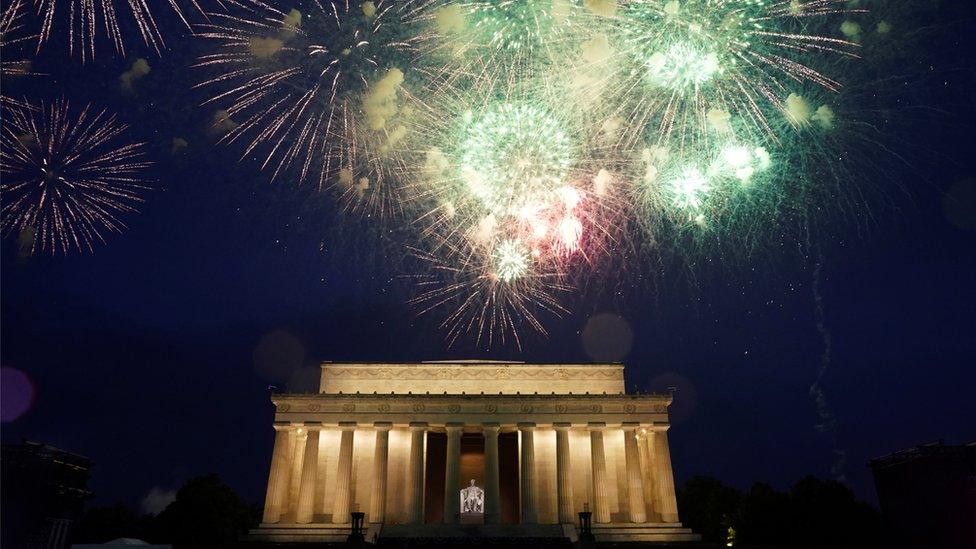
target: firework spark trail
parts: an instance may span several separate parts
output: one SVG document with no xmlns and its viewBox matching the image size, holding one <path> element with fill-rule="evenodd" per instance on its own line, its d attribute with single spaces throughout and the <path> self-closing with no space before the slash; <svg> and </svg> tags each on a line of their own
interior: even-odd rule
<svg viewBox="0 0 976 549">
<path fill-rule="evenodd" d="M 0 79 L 6 80 L 13 77 L 38 75 L 31 68 L 31 61 L 27 59 L 18 59 L 19 55 L 14 55 L 15 59 L 11 60 L 10 48 L 37 38 L 25 34 L 25 0 L 13 0 L 0 14 Z M 11 106 L 24 108 L 28 106 L 27 102 L 11 97 L 0 91 L 0 108 Z M 5 82 L 0 88 L 6 88 Z"/>
<path fill-rule="evenodd" d="M 160 54 L 166 46 L 164 37 L 150 4 L 165 4 L 169 11 L 176 16 L 187 29 L 191 29 L 191 24 L 184 10 L 177 0 L 167 0 L 159 2 L 151 2 L 147 0 L 33 0 L 33 18 L 37 19 L 37 33 L 30 38 L 36 41 L 35 53 L 39 53 L 55 35 L 66 38 L 71 56 L 79 55 L 83 63 L 95 59 L 97 41 L 103 32 L 119 56 L 126 56 L 125 29 L 129 24 L 134 24 L 144 44 Z M 236 7 L 248 9 L 266 8 L 267 4 L 260 0 L 213 0 L 214 4 L 221 9 Z M 204 6 L 197 0 L 188 0 L 194 10 L 202 15 L 206 14 Z M 25 0 L 14 0 L 19 4 Z"/>
<path fill-rule="evenodd" d="M 96 242 L 104 243 L 106 232 L 120 232 L 126 228 L 120 216 L 134 211 L 148 185 L 140 176 L 150 163 L 144 159 L 144 143 L 126 143 L 121 139 L 127 128 L 105 110 L 95 112 L 89 104 L 73 119 L 69 102 L 60 99 L 48 106 L 42 104 L 31 108 L 10 108 L 0 135 L 0 172 L 4 176 L 0 188 L 0 226 L 5 234 L 31 232 L 35 238 L 31 252 L 67 253 L 72 250 L 93 251 Z"/>
<path fill-rule="evenodd" d="M 416 38 L 410 34 L 401 16 L 412 8 L 411 2 L 378 1 L 374 3 L 308 2 L 307 13 L 294 8 L 287 12 L 273 8 L 230 14 L 210 14 L 211 22 L 198 26 L 199 36 L 215 42 L 218 52 L 201 57 L 195 67 L 211 72 L 197 87 L 212 93 L 203 105 L 224 106 L 229 117 L 240 123 L 222 138 L 225 143 L 244 142 L 244 157 L 254 152 L 263 156 L 262 167 L 272 170 L 272 180 L 294 171 L 300 181 L 312 181 L 321 189 L 336 188 L 346 208 L 384 216 L 401 208 L 395 176 L 402 166 L 400 145 L 405 129 L 402 120 L 410 114 L 402 108 L 406 66 Z"/>
</svg>

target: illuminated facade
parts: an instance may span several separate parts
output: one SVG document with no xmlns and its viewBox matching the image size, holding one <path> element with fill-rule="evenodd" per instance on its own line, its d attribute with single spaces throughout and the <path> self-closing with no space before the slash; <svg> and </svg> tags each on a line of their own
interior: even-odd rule
<svg viewBox="0 0 976 549">
<path fill-rule="evenodd" d="M 365 512 L 369 540 L 379 537 L 449 537 L 461 525 L 480 524 L 485 535 L 531 535 L 575 538 L 578 511 L 591 510 L 597 540 L 689 541 L 699 538 L 679 524 L 667 435 L 670 395 L 626 394 L 622 364 L 532 364 L 485 361 L 455 361 L 417 364 L 324 363 L 318 394 L 274 394 L 276 435 L 262 523 L 249 537 L 269 541 L 341 541 L 349 532 L 351 512 Z M 484 489 L 483 512 L 461 513 L 462 493 L 471 483 Z"/>
</svg>

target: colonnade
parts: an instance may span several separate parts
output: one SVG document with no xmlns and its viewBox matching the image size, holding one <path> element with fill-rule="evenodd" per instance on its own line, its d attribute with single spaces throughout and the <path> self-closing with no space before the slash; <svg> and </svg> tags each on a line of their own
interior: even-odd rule
<svg viewBox="0 0 976 549">
<path fill-rule="evenodd" d="M 586 424 L 551 423 L 556 436 L 556 491 L 559 523 L 575 523 L 577 509 L 573 508 L 573 483 L 569 434 L 572 429 L 587 429 L 590 444 L 593 522 L 611 523 L 611 512 L 604 435 L 609 430 L 622 430 L 624 435 L 624 454 L 627 494 L 627 518 L 633 523 L 659 522 L 672 523 L 678 520 L 666 425 L 643 425 L 635 422 L 609 427 L 604 423 L 591 422 Z M 484 437 L 485 523 L 495 524 L 501 521 L 498 435 L 500 431 L 517 428 L 520 438 L 520 523 L 538 523 L 535 436 L 536 430 L 549 428 L 550 423 L 540 427 L 532 421 L 503 426 L 498 423 L 477 423 L 449 422 L 434 428 L 446 430 L 447 440 L 444 492 L 444 523 L 458 523 L 460 519 L 460 467 L 461 435 L 466 430 L 480 430 Z M 320 422 L 305 422 L 299 425 L 276 421 L 276 433 L 262 523 L 272 524 L 281 522 L 289 496 L 288 481 L 298 456 L 288 452 L 301 428 L 307 437 L 301 457 L 299 480 L 294 519 L 297 524 L 312 523 L 319 459 L 319 437 L 323 428 L 336 429 L 335 423 L 326 427 Z M 389 433 L 394 425 L 386 420 L 370 423 L 338 422 L 341 429 L 331 523 L 342 524 L 350 523 L 354 439 L 359 427 L 369 427 L 375 437 L 372 465 L 372 480 L 367 519 L 372 524 L 385 522 L 388 481 Z M 411 422 L 406 484 L 407 522 L 417 524 L 424 522 L 425 433 L 433 427 L 425 422 Z"/>
</svg>

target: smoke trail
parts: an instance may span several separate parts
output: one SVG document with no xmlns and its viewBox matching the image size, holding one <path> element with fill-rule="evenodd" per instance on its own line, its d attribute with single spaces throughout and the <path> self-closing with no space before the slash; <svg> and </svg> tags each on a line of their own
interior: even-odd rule
<svg viewBox="0 0 976 549">
<path fill-rule="evenodd" d="M 820 286 L 822 277 L 823 255 L 818 246 L 817 258 L 812 275 L 812 288 L 816 326 L 823 342 L 823 350 L 821 354 L 817 375 L 809 390 L 809 394 L 814 404 L 818 420 L 814 427 L 817 431 L 829 435 L 835 458 L 831 470 L 831 474 L 837 481 L 845 481 L 844 469 L 846 464 L 847 451 L 838 447 L 837 438 L 837 420 L 829 406 L 823 384 L 825 375 L 830 366 L 832 358 L 832 338 L 825 322 L 825 314 Z M 807 230 L 807 246 L 809 251 L 809 232 Z"/>
</svg>

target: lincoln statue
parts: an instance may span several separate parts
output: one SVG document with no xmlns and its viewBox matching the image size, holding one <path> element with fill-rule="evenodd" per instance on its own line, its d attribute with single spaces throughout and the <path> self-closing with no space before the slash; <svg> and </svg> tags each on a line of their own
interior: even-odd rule
<svg viewBox="0 0 976 549">
<path fill-rule="evenodd" d="M 700 538 L 679 523 L 669 445 L 668 409 L 672 398 L 669 394 L 626 394 L 623 364 L 533 364 L 493 361 L 447 361 L 416 363 L 324 363 L 316 394 L 273 394 L 275 436 L 261 525 L 249 535 L 252 540 L 289 543 L 343 541 L 349 532 L 352 512 L 364 512 L 369 538 L 446 537 L 471 533 L 576 538 L 579 512 L 589 509 L 597 541 L 692 541 Z"/>
<path fill-rule="evenodd" d="M 475 480 L 472 479 L 469 486 L 461 490 L 461 513 L 484 513 L 484 491 L 475 485 Z"/>
</svg>

